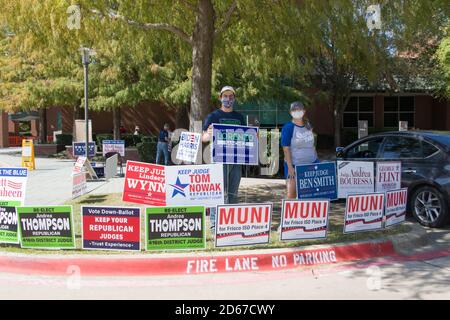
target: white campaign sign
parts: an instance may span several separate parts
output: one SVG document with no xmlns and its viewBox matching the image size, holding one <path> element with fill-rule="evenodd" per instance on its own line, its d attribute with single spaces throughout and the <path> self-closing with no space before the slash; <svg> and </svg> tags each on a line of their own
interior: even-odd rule
<svg viewBox="0 0 450 320">
<path fill-rule="evenodd" d="M 384 208 L 384 193 L 374 193 L 370 194 L 350 195 L 347 198 L 345 218 L 344 233 L 348 233 L 362 231 L 377 230 L 382 229 L 382 225 Z"/>
<path fill-rule="evenodd" d="M 125 156 L 125 141 L 123 140 L 103 140 L 102 143 L 102 152 L 104 157 L 107 153 L 115 152 L 119 154 L 123 157 Z"/>
<path fill-rule="evenodd" d="M 377 162 L 376 169 L 376 192 L 387 192 L 385 191 L 400 189 L 401 187 L 401 162 Z"/>
<path fill-rule="evenodd" d="M 386 196 L 385 215 L 386 219 L 385 223 L 385 227 L 387 227 L 401 223 L 405 221 L 406 214 L 407 200 L 407 188 L 402 188 L 404 189 L 394 190 L 386 192 Z"/>
<path fill-rule="evenodd" d="M 16 201 L 22 205 L 24 204 L 26 189 L 28 174 L 28 168 L 12 167 L 14 168 L 0 168 L 0 200 L 5 201 Z"/>
<path fill-rule="evenodd" d="M 72 199 L 74 199 L 81 196 L 86 193 L 87 189 L 86 177 L 86 173 L 82 173 L 74 174 L 72 177 L 73 182 L 72 185 L 73 185 L 72 190 Z"/>
<path fill-rule="evenodd" d="M 326 238 L 328 222 L 329 200 L 284 200 L 282 206 L 281 231 L 280 236 L 280 240 L 288 240 L 309 239 Z"/>
<path fill-rule="evenodd" d="M 338 189 L 338 198 L 346 198 L 350 194 L 362 194 L 373 193 L 375 184 L 374 173 L 374 162 L 352 161 L 337 161 Z"/>
<path fill-rule="evenodd" d="M 224 189 L 223 168 L 223 164 L 212 164 L 208 165 L 171 166 L 165 167 L 166 185 L 166 206 L 183 205 L 203 205 L 206 207 L 214 207 L 218 205 L 224 204 Z"/>
<path fill-rule="evenodd" d="M 270 229 L 273 203 L 265 203 L 263 204 L 247 204 L 229 205 L 217 206 L 215 235 L 216 247 L 235 246 L 243 245 L 264 244 L 269 243 L 270 237 Z"/>
<path fill-rule="evenodd" d="M 196 161 L 201 139 L 200 133 L 186 132 L 182 132 L 180 138 L 176 159 L 189 162 L 194 162 Z"/>
</svg>

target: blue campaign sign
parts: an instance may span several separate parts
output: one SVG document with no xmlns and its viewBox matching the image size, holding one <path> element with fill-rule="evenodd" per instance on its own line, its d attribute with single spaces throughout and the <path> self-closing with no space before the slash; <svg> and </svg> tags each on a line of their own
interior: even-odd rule
<svg viewBox="0 0 450 320">
<path fill-rule="evenodd" d="M 296 166 L 296 183 L 298 199 L 312 199 L 317 198 L 335 200 L 337 197 L 336 166 L 334 162 L 327 162 L 323 163 Z"/>
<path fill-rule="evenodd" d="M 212 155 L 211 157 L 212 163 L 236 164 L 259 165 L 259 160 L 258 127 L 241 126 L 237 125 L 213 124 L 213 128 Z"/>
<path fill-rule="evenodd" d="M 85 156 L 85 142 L 74 142 L 73 145 L 73 154 L 75 157 L 80 156 Z M 95 156 L 96 149 L 96 145 L 95 142 L 89 142 L 89 148 L 88 153 L 89 151 L 89 156 Z"/>
<path fill-rule="evenodd" d="M 123 140 L 103 140 L 102 144 L 103 156 L 104 156 L 108 153 L 114 152 L 120 154 L 120 156 L 125 156 L 125 141 Z"/>
</svg>

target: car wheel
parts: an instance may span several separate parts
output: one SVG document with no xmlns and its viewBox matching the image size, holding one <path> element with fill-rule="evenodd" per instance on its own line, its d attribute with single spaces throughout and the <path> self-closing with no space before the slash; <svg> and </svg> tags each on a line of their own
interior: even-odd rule
<svg viewBox="0 0 450 320">
<path fill-rule="evenodd" d="M 441 227 L 447 222 L 448 218 L 448 210 L 446 202 L 444 197 L 440 191 L 433 187 L 425 186 L 417 189 L 413 194 L 410 201 L 411 207 L 412 212 L 415 218 L 421 225 L 434 228 Z"/>
</svg>

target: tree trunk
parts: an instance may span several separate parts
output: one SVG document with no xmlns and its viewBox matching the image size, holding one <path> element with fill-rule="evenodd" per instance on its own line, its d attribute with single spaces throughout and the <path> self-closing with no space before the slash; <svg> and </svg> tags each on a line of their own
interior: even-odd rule
<svg viewBox="0 0 450 320">
<path fill-rule="evenodd" d="M 121 111 L 120 107 L 115 107 L 117 108 L 113 108 L 112 113 L 113 111 L 113 134 L 114 140 L 120 140 L 120 133 L 121 115 Z"/>
<path fill-rule="evenodd" d="M 334 108 L 334 139 L 335 147 L 339 147 L 342 146 L 341 143 L 341 130 L 342 112 L 340 111 L 340 107 L 337 105 L 335 105 Z"/>
<path fill-rule="evenodd" d="M 39 111 L 39 141 L 42 145 L 43 144 L 47 143 L 47 109 L 45 108 L 41 108 Z"/>
<path fill-rule="evenodd" d="M 208 113 L 211 101 L 211 89 L 212 63 L 214 39 L 214 32 L 215 12 L 211 0 L 199 0 L 195 28 L 193 34 L 193 48 L 192 91 L 189 118 L 190 126 L 190 130 L 193 130 L 195 121 L 203 121 Z"/>
</svg>

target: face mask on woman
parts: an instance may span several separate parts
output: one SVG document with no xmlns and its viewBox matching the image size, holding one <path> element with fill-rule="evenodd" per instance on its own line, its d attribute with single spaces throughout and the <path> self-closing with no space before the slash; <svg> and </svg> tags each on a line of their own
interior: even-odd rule
<svg viewBox="0 0 450 320">
<path fill-rule="evenodd" d="M 304 115 L 304 111 L 300 110 L 302 111 L 293 111 L 291 114 L 293 118 L 298 120 L 302 119 Z"/>
</svg>

